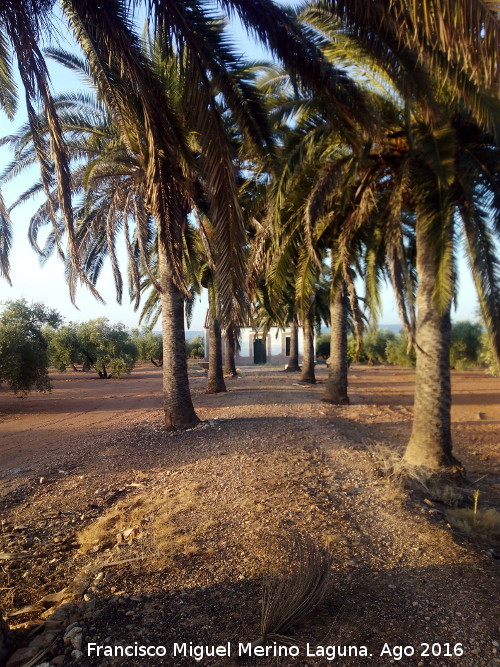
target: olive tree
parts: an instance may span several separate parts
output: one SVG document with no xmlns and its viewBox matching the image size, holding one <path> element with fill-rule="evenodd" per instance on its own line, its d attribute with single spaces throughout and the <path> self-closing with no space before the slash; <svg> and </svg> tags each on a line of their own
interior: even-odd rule
<svg viewBox="0 0 500 667">
<path fill-rule="evenodd" d="M 155 333 L 146 327 L 141 330 L 135 329 L 132 331 L 133 335 L 133 341 L 136 346 L 138 355 L 138 360 L 142 362 L 150 362 L 155 366 L 160 368 L 163 364 L 163 341 L 161 333 Z"/>
<path fill-rule="evenodd" d="M 52 337 L 50 343 L 50 357 L 58 370 L 63 371 L 70 367 L 74 370 L 89 371 L 93 368 L 102 380 L 130 373 L 137 358 L 138 352 L 129 332 L 122 323 L 111 325 L 106 318 L 98 318 L 84 323 L 72 323 L 59 329 Z M 77 365 L 83 367 L 78 370 Z"/>
<path fill-rule="evenodd" d="M 48 373 L 49 362 L 48 347 L 48 338 L 51 334 L 60 324 L 62 320 L 59 314 L 54 310 L 48 309 L 41 303 L 34 303 L 30 304 L 24 299 L 5 301 L 3 312 L 0 316 L 0 383 L 5 382 L 9 388 L 17 394 L 26 395 L 30 390 L 47 391 L 51 389 Z"/>
</svg>

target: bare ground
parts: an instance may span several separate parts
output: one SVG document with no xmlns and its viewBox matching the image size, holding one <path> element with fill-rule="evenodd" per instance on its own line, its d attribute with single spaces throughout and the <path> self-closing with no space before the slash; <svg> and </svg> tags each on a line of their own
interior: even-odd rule
<svg viewBox="0 0 500 667">
<path fill-rule="evenodd" d="M 19 647 L 30 642 L 28 634 L 45 631 L 40 624 L 52 602 L 34 603 L 68 585 L 83 571 L 94 568 L 74 618 L 82 630 L 84 658 L 76 659 L 58 634 L 40 663 L 56 658 L 65 665 L 155 665 L 233 664 L 231 659 L 202 660 L 172 655 L 174 641 L 216 646 L 231 641 L 233 648 L 258 638 L 263 577 L 281 571 L 294 530 L 308 533 L 316 542 L 327 546 L 334 557 L 330 587 L 322 604 L 290 631 L 293 644 L 366 646 L 372 657 L 342 657 L 335 660 L 352 666 L 392 664 L 390 655 L 380 655 L 384 646 L 414 646 L 415 655 L 395 662 L 404 665 L 500 665 L 498 626 L 498 547 L 494 542 L 472 541 L 448 526 L 446 508 L 421 493 L 402 491 L 382 476 L 369 448 L 378 443 L 401 449 L 408 439 L 411 422 L 413 372 L 400 369 L 354 367 L 350 374 L 352 406 L 336 407 L 320 403 L 326 371 L 319 369 L 317 386 L 297 386 L 297 377 L 274 368 L 243 369 L 243 377 L 228 381 L 229 393 L 205 396 L 203 373 L 192 370 L 192 390 L 202 426 L 170 436 L 161 429 L 161 371 L 142 367 L 123 380 L 96 381 L 89 375 L 54 375 L 54 392 L 21 400 L 0 392 L 0 491 L 1 515 L 0 552 L 17 556 L 0 562 L 0 596 Z M 498 451 L 500 412 L 500 382 L 479 372 L 453 373 L 453 425 L 456 454 L 466 466 L 470 484 L 479 491 L 479 507 L 499 506 L 500 462 Z M 114 645 L 165 645 L 168 652 L 164 659 L 87 657 L 87 642 Z M 243 665 L 327 665 L 327 659 L 307 656 L 302 645 L 300 658 L 252 658 Z M 463 657 L 423 656 L 423 643 L 436 644 L 435 652 L 463 644 Z"/>
</svg>

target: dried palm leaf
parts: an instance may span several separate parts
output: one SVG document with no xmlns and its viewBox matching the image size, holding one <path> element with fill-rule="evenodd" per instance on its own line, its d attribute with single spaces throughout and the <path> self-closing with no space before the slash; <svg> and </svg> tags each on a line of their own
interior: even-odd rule
<svg viewBox="0 0 500 667">
<path fill-rule="evenodd" d="M 327 590 L 332 560 L 331 556 L 326 549 L 318 545 L 307 535 L 296 533 L 293 537 L 292 552 L 290 556 L 289 572 L 282 576 L 270 577 L 265 581 L 262 607 L 261 630 L 261 637 L 252 644 L 259 645 L 270 639 L 284 635 L 295 625 L 299 622 L 321 602 Z"/>
</svg>

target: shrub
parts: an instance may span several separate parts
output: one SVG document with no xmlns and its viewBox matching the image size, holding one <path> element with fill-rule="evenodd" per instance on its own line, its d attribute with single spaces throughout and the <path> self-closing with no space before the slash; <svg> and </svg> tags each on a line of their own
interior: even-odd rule
<svg viewBox="0 0 500 667">
<path fill-rule="evenodd" d="M 413 347 L 408 351 L 408 339 L 407 335 L 403 330 L 392 339 L 387 341 L 385 353 L 387 363 L 405 367 L 415 366 L 416 360 L 415 351 Z"/>
<path fill-rule="evenodd" d="M 326 333 L 318 335 L 316 342 L 316 356 L 325 360 L 329 358 L 330 354 L 330 334 Z"/>
<path fill-rule="evenodd" d="M 371 329 L 365 337 L 364 336 L 362 347 L 362 353 L 367 363 L 372 364 L 376 362 L 381 363 L 386 363 L 386 347 L 389 342 L 395 340 L 395 334 L 389 330 L 383 329 Z"/>
<path fill-rule="evenodd" d="M 500 377 L 500 364 L 494 353 L 487 333 L 485 331 L 481 337 L 481 348 L 479 356 L 479 359 L 482 364 L 486 366 L 488 373 L 496 377 Z"/>
<path fill-rule="evenodd" d="M 386 353 L 386 347 L 389 341 L 392 341 L 395 337 L 394 333 L 388 330 L 372 328 L 368 332 L 363 338 L 360 351 L 357 359 L 358 363 L 367 363 L 371 365 L 375 363 L 387 364 Z M 348 357 L 351 363 L 354 359 L 356 344 L 356 338 L 353 334 L 348 337 Z"/>
<path fill-rule="evenodd" d="M 463 321 L 453 324 L 451 334 L 450 361 L 451 368 L 462 369 L 476 366 L 480 363 L 481 341 L 483 330 L 481 324 L 468 321 Z"/>
</svg>

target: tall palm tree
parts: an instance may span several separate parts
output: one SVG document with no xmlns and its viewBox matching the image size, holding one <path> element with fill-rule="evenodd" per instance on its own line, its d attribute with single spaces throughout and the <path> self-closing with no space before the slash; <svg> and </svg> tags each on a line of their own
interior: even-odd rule
<svg viewBox="0 0 500 667">
<path fill-rule="evenodd" d="M 378 243 L 397 292 L 401 311 L 407 324 L 412 324 L 413 275 L 405 266 L 409 250 L 404 229 L 410 221 L 416 236 L 419 277 L 418 290 L 417 355 L 420 359 L 417 383 L 413 432 L 406 454 L 408 461 L 436 469 L 455 465 L 451 454 L 449 363 L 449 314 L 453 289 L 453 249 L 456 245 L 456 214 L 469 213 L 464 229 L 484 312 L 492 335 L 498 339 L 498 271 L 487 213 L 497 217 L 495 194 L 498 189 L 497 149 L 492 135 L 480 130 L 474 120 L 452 96 L 453 88 L 436 91 L 431 70 L 419 72 L 417 53 L 406 52 L 396 76 L 391 76 L 390 63 L 374 60 L 363 48 L 367 44 L 359 39 L 358 49 L 369 69 L 375 64 L 389 82 L 387 93 L 372 98 L 385 120 L 385 134 L 374 144 L 368 143 L 363 151 L 326 152 L 333 141 L 325 131 L 325 110 L 315 124 L 311 104 L 296 124 L 296 134 L 301 131 L 302 122 L 306 131 L 289 159 L 291 167 L 310 160 L 317 151 L 322 157 L 306 211 L 307 237 L 312 252 L 336 221 L 339 231 L 336 254 L 344 268 L 360 232 L 367 250 L 366 272 L 372 277 L 369 294 L 376 297 L 373 278 L 381 268 L 380 251 L 373 251 Z M 344 26 L 339 38 L 338 24 L 321 6 L 305 12 L 304 16 L 319 34 L 318 40 L 330 57 L 338 57 L 340 49 L 352 57 L 352 41 L 358 35 Z M 497 103 L 482 87 L 473 116 L 495 124 L 495 117 L 487 114 Z M 405 95 L 406 70 L 430 84 L 426 95 L 419 94 L 413 101 Z M 344 323 L 342 290 L 336 299 L 332 320 Z M 342 354 L 330 376 L 338 386 L 346 375 L 340 364 L 346 358 Z M 345 324 L 337 328 L 340 351 L 345 340 Z M 281 182 L 293 181 L 294 169 L 286 167 Z M 333 392 L 335 400 L 347 399 L 341 386 Z M 371 76 L 370 89 L 380 88 L 380 76 Z M 462 173 L 467 173 L 470 187 L 466 190 Z M 406 108 L 400 109 L 400 100 L 405 100 Z"/>
<path fill-rule="evenodd" d="M 132 133 L 126 145 L 113 114 L 107 113 L 100 104 L 81 97 L 72 100 L 65 96 L 58 102 L 69 149 L 75 161 L 74 185 L 85 192 L 85 199 L 78 218 L 77 228 L 78 246 L 83 266 L 93 282 L 97 279 L 104 255 L 108 254 L 113 268 L 118 298 L 121 293 L 122 281 L 114 249 L 117 232 L 123 227 L 125 231 L 136 294 L 140 294 L 137 284 L 136 254 L 129 239 L 128 226 L 135 224 L 134 242 L 143 267 L 149 266 L 148 242 L 156 237 L 158 271 L 156 275 L 149 271 L 150 278 L 163 297 L 165 419 L 167 426 L 189 425 L 196 421 L 190 397 L 185 356 L 184 323 L 184 294 L 177 285 L 163 249 L 159 228 L 154 232 L 155 221 L 147 204 L 147 173 L 149 156 L 143 152 L 146 141 L 146 129 L 136 138 Z M 169 58 L 157 43 L 146 39 L 146 54 L 151 56 L 151 66 L 157 69 L 157 79 L 162 82 L 167 102 L 177 109 L 183 121 L 183 131 L 193 138 L 189 158 L 193 164 L 183 178 L 182 190 L 178 190 L 178 205 L 182 205 L 183 227 L 179 227 L 179 248 L 181 252 L 189 213 L 196 205 L 206 210 L 216 221 L 221 209 L 211 200 L 218 195 L 211 190 L 211 179 L 219 178 L 217 189 L 236 187 L 236 173 L 232 163 L 221 176 L 221 165 L 213 166 L 213 160 L 221 159 L 221 151 L 227 150 L 227 159 L 232 158 L 230 139 L 226 135 L 218 137 L 218 147 L 200 145 L 197 139 L 205 129 L 199 126 L 199 112 L 192 113 L 192 91 L 182 77 L 183 64 L 176 58 Z M 24 127 L 12 141 L 20 147 L 9 174 L 27 160 L 34 159 L 33 151 L 25 143 L 29 128 Z M 50 53 L 60 62 L 88 75 L 91 84 L 91 69 L 76 57 L 56 50 Z M 50 222 L 46 204 L 32 222 L 32 238 L 36 241 L 36 231 L 41 224 Z M 218 270 L 223 274 L 226 249 L 220 247 L 214 234 Z M 250 87 L 243 77 L 235 74 L 235 87 L 239 86 L 248 99 L 252 96 Z M 70 264 L 68 270 L 70 285 L 74 286 L 77 275 Z M 231 294 L 232 304 L 237 302 L 241 288 L 235 286 Z M 254 95 L 252 112 L 255 116 L 258 109 L 257 96 Z M 231 236 L 228 240 L 234 246 L 243 241 Z M 182 168 L 182 155 L 179 156 L 178 170 Z M 221 26 L 212 26 L 218 34 Z M 219 295 L 225 293 L 219 286 Z M 87 163 L 81 164 L 82 155 Z M 167 273 L 171 278 L 165 283 Z"/>
</svg>

